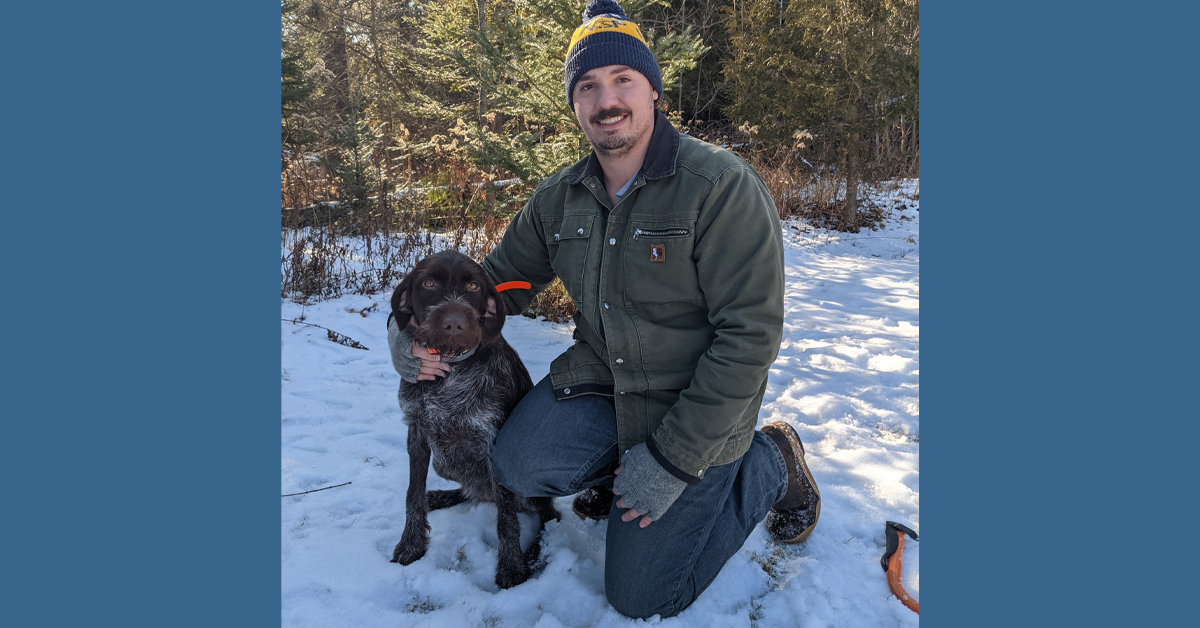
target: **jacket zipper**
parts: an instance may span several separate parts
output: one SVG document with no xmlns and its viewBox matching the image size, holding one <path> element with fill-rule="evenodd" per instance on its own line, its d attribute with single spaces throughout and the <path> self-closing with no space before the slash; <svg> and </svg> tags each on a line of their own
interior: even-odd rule
<svg viewBox="0 0 1200 628">
<path fill-rule="evenodd" d="M 659 229 L 652 230 L 650 229 L 641 229 L 639 228 L 634 230 L 634 240 L 638 239 L 639 236 L 656 237 L 675 237 L 688 235 L 691 231 L 687 228 Z"/>
</svg>

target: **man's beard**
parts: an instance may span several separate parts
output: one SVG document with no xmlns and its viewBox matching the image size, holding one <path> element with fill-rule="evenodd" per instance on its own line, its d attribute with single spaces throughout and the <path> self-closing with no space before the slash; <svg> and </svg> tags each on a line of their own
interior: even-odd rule
<svg viewBox="0 0 1200 628">
<path fill-rule="evenodd" d="M 619 159 L 627 155 L 632 151 L 639 141 L 649 130 L 649 124 L 644 124 L 640 127 L 631 127 L 627 133 L 621 134 L 601 134 L 596 138 L 588 137 L 596 151 L 607 158 Z M 604 110 L 591 117 L 591 123 L 598 126 L 598 121 L 616 116 L 627 115 L 632 122 L 632 113 L 629 109 L 614 108 Z"/>
</svg>

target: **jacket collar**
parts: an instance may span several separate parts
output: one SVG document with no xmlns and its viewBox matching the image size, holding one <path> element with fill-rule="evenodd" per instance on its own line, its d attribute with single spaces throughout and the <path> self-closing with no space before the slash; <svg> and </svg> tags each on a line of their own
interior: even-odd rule
<svg viewBox="0 0 1200 628">
<path fill-rule="evenodd" d="M 680 141 L 679 133 L 670 123 L 664 114 L 656 109 L 655 123 L 648 149 L 639 173 L 647 179 L 657 179 L 673 175 L 675 173 Z M 568 183 L 576 184 L 591 176 L 603 177 L 602 169 L 593 149 L 581 167 L 568 179 Z"/>
</svg>

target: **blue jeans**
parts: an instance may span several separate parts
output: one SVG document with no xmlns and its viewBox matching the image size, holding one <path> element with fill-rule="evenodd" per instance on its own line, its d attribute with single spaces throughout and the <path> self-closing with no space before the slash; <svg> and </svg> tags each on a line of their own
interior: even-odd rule
<svg viewBox="0 0 1200 628">
<path fill-rule="evenodd" d="M 606 596 L 614 608 L 628 617 L 645 618 L 657 614 L 665 618 L 681 613 L 708 587 L 728 559 L 741 548 L 746 538 L 787 490 L 787 474 L 783 456 L 769 438 L 756 432 L 750 447 L 741 459 L 726 465 L 710 467 L 701 483 L 687 488 L 661 519 L 642 529 L 636 520 L 625 524 L 619 517 L 625 511 L 613 505 L 609 515 L 606 544 L 605 577 Z M 547 376 L 521 401 L 499 431 L 493 449 L 493 465 L 498 482 L 516 494 L 527 497 L 572 495 L 599 483 L 611 488 L 618 461 L 616 425 L 613 405 L 607 398 L 591 394 L 559 402 L 554 396 L 550 380 Z"/>
</svg>

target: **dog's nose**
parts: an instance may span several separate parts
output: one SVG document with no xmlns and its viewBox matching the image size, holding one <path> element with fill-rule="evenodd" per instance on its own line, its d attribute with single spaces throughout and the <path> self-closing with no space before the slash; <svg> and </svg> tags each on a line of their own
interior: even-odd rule
<svg viewBox="0 0 1200 628">
<path fill-rule="evenodd" d="M 451 336 L 457 335 L 463 333 L 466 328 L 466 320 L 463 314 L 456 313 L 449 313 L 442 319 L 442 328 L 444 332 Z"/>
</svg>

